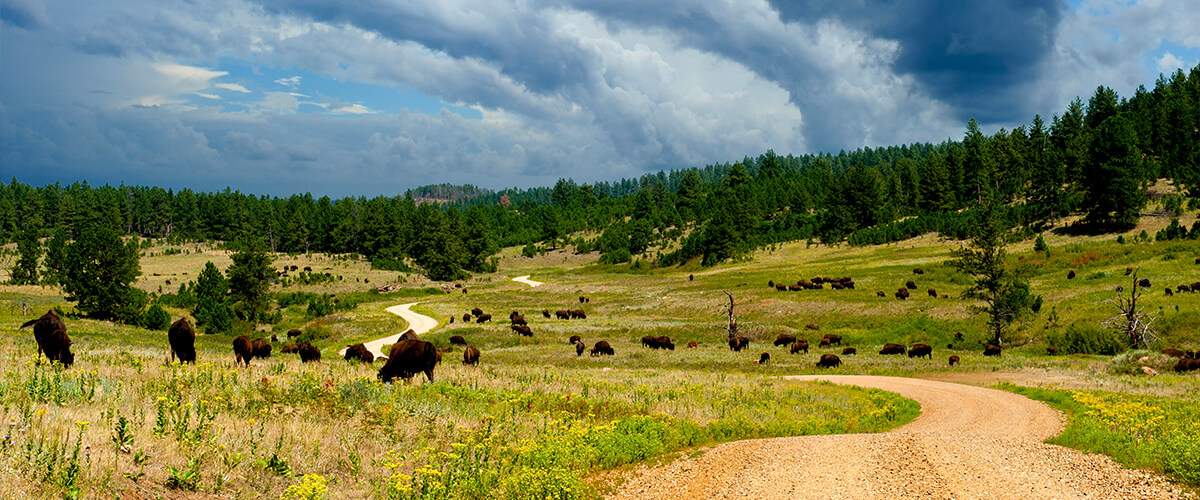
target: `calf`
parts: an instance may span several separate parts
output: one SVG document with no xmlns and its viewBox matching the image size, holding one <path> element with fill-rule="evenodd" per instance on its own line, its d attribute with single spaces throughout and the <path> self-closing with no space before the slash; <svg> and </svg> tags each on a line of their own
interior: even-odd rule
<svg viewBox="0 0 1200 500">
<path fill-rule="evenodd" d="M 796 342 L 798 338 L 794 335 L 786 334 L 779 334 L 775 340 L 773 344 L 775 347 L 786 346 L 790 345 Z"/>
<path fill-rule="evenodd" d="M 959 364 L 960 360 L 959 356 L 957 355 L 951 355 L 948 359 L 948 365 L 951 366 L 955 366 Z"/>
<path fill-rule="evenodd" d="M 1073 270 L 1069 270 L 1066 277 L 1069 280 L 1073 280 L 1076 276 L 1076 272 Z"/>
<path fill-rule="evenodd" d="M 911 346 L 908 351 L 908 356 L 910 359 L 916 357 L 928 357 L 931 361 L 932 357 L 932 348 L 929 344 L 918 343 Z"/>
<path fill-rule="evenodd" d="M 917 286 L 915 282 L 911 280 L 907 280 L 904 287 L 910 290 L 916 290 Z"/>
<path fill-rule="evenodd" d="M 907 288 L 899 288 L 895 293 L 895 297 L 900 300 L 906 300 L 909 298 L 910 294 Z"/>
<path fill-rule="evenodd" d="M 834 368 L 840 366 L 842 363 L 840 359 L 837 355 L 831 354 L 823 354 L 820 359 L 817 363 L 817 367 L 822 368 Z"/>
<path fill-rule="evenodd" d="M 906 352 L 906 348 L 904 345 L 893 343 L 886 343 L 879 352 L 880 355 L 901 355 Z"/>
<path fill-rule="evenodd" d="M 761 353 L 760 357 L 757 363 L 760 365 L 764 365 L 768 363 L 770 360 L 770 355 L 768 352 L 765 352 Z"/>
<path fill-rule="evenodd" d="M 882 298 L 886 298 L 886 294 L 885 292 L 881 290 L 877 290 L 876 293 L 877 297 Z"/>
<path fill-rule="evenodd" d="M 819 325 L 818 325 L 814 323 L 810 323 L 805 325 L 805 329 L 816 331 L 820 329 Z"/>
<path fill-rule="evenodd" d="M 473 319 L 470 313 L 464 313 L 462 316 L 462 321 L 465 323 L 469 322 Z"/>
<path fill-rule="evenodd" d="M 809 350 L 809 344 L 807 340 L 803 339 L 799 339 L 791 344 L 790 349 L 790 354 L 796 354 L 801 351 L 807 354 Z"/>
<path fill-rule="evenodd" d="M 1169 297 L 1173 296 L 1173 292 L 1171 288 L 1167 287 L 1164 289 L 1165 295 L 1165 296 Z"/>
<path fill-rule="evenodd" d="M 477 366 L 479 362 L 480 351 L 473 346 L 468 345 L 464 350 L 463 357 L 463 365 Z"/>
<path fill-rule="evenodd" d="M 698 348 L 700 342 L 692 340 L 694 341 L 688 341 L 687 347 L 690 349 Z"/>
</svg>

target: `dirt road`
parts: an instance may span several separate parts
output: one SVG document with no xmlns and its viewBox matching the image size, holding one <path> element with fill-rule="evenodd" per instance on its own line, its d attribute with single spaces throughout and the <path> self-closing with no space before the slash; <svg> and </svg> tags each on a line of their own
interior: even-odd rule
<svg viewBox="0 0 1200 500">
<path fill-rule="evenodd" d="M 426 333 L 437 326 L 438 322 L 433 318 L 415 312 L 410 309 L 419 303 L 409 303 L 387 307 L 386 312 L 399 316 L 409 324 L 408 329 L 412 330 L 418 335 Z M 387 356 L 382 351 L 383 346 L 396 343 L 403 332 L 364 343 L 365 347 L 377 358 L 381 356 Z M 344 356 L 346 349 L 344 348 L 339 351 L 339 356 Z"/>
<path fill-rule="evenodd" d="M 715 446 L 697 457 L 685 457 L 660 467 L 638 469 L 612 497 L 616 498 L 987 498 L 1178 498 L 1181 492 L 1157 474 L 1124 469 L 1109 458 L 1042 443 L 1060 431 L 1064 420 L 1058 412 L 1041 403 L 1008 392 L 958 384 L 897 377 L 856 376 L 787 377 L 798 380 L 820 380 L 892 391 L 919 402 L 922 414 L 911 423 L 888 433 L 780 438 L 739 441 Z"/>
<path fill-rule="evenodd" d="M 530 275 L 526 275 L 513 278 L 512 277 L 512 281 L 519 282 L 527 285 L 531 287 L 535 287 L 543 285 L 544 283 L 536 281 L 530 279 Z"/>
</svg>

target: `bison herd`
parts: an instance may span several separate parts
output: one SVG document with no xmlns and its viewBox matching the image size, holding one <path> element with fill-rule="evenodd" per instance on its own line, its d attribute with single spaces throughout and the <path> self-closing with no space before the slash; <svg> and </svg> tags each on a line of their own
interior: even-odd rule
<svg viewBox="0 0 1200 500">
<path fill-rule="evenodd" d="M 768 281 L 768 286 L 782 292 L 795 291 L 824 289 L 824 285 L 827 284 L 834 290 L 855 289 L 855 284 L 852 278 L 848 277 L 833 278 L 817 276 L 810 279 L 801 279 L 792 284 L 786 284 L 782 282 Z"/>
</svg>

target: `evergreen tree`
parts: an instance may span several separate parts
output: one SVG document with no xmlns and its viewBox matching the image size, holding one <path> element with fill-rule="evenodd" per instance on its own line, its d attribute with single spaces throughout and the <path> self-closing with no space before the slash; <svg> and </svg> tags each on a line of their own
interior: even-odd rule
<svg viewBox="0 0 1200 500">
<path fill-rule="evenodd" d="M 238 317 L 254 324 L 265 318 L 269 308 L 269 293 L 271 281 L 274 275 L 271 256 L 264 251 L 260 242 L 243 242 L 231 257 L 233 262 L 228 271 L 228 281 L 230 294 L 234 301 L 234 310 Z"/>
<path fill-rule="evenodd" d="M 42 246 L 39 240 L 36 225 L 30 224 L 18 232 L 17 239 L 17 245 L 18 259 L 10 271 L 10 282 L 15 285 L 31 285 L 39 283 L 39 267 L 42 254 Z"/>
<path fill-rule="evenodd" d="M 51 236 L 47 242 L 46 247 L 45 263 L 43 277 L 43 282 L 49 285 L 60 285 L 65 274 L 67 235 L 67 231 L 62 227 L 57 227 L 52 232 Z"/>
<path fill-rule="evenodd" d="M 920 198 L 921 208 L 928 212 L 939 212 L 953 210 L 954 206 L 954 195 L 950 185 L 950 178 L 944 156 L 940 153 L 935 151 L 927 154 L 924 158 L 920 175 L 921 182 L 920 186 L 921 190 Z"/>
<path fill-rule="evenodd" d="M 1035 116 L 1030 131 L 1026 156 L 1029 162 L 1031 171 L 1031 180 L 1028 203 L 1034 207 L 1036 222 L 1044 224 L 1069 214 L 1069 203 L 1065 192 L 1068 179 L 1063 163 L 1054 160 L 1051 156 L 1050 138 L 1047 134 L 1040 116 Z"/>
<path fill-rule="evenodd" d="M 123 243 L 116 228 L 108 224 L 93 223 L 81 229 L 79 236 L 66 247 L 62 284 L 68 300 L 77 302 L 76 308 L 88 315 L 100 319 L 111 319 L 132 323 L 138 323 L 145 301 L 145 294 L 131 286 L 141 273 L 139 263 L 138 244 L 136 239 Z"/>
<path fill-rule="evenodd" d="M 196 285 L 191 289 L 197 299 L 193 312 L 197 325 L 205 329 L 206 333 L 228 333 L 232 328 L 233 311 L 230 307 L 228 297 L 229 287 L 224 275 L 210 260 L 197 278 Z"/>
<path fill-rule="evenodd" d="M 1103 122 L 1092 136 L 1090 158 L 1083 184 L 1086 190 L 1083 202 L 1087 221 L 1100 228 L 1128 229 L 1136 225 L 1140 210 L 1146 202 L 1146 188 L 1143 176 L 1143 161 L 1136 145 L 1137 137 L 1129 121 L 1123 115 L 1114 115 Z"/>
</svg>

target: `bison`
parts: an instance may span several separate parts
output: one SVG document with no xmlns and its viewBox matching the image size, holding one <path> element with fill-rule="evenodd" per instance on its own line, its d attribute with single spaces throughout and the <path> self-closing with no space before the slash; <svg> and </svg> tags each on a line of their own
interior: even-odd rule
<svg viewBox="0 0 1200 500">
<path fill-rule="evenodd" d="M 581 336 L 577 335 L 571 335 L 569 339 L 568 343 L 573 344 L 574 344 L 581 341 Z"/>
<path fill-rule="evenodd" d="M 577 309 L 571 310 L 569 312 L 570 319 L 586 319 L 587 317 L 585 312 L 581 309 Z"/>
<path fill-rule="evenodd" d="M 809 350 L 809 343 L 804 339 L 799 339 L 791 344 L 790 349 L 790 354 L 796 354 L 801 351 L 807 354 Z"/>
<path fill-rule="evenodd" d="M 257 358 L 269 358 L 271 355 L 272 347 L 269 341 L 262 338 L 252 340 L 252 355 Z"/>
<path fill-rule="evenodd" d="M 822 344 L 828 344 L 824 346 L 827 347 L 830 345 L 834 345 L 841 346 L 842 342 L 842 338 L 840 335 L 832 334 L 825 334 L 822 338 Z"/>
<path fill-rule="evenodd" d="M 419 340 L 419 338 L 415 331 L 409 329 L 402 333 L 398 340 L 398 341 L 409 340 Z"/>
<path fill-rule="evenodd" d="M 907 288 L 899 288 L 895 293 L 895 297 L 900 300 L 906 300 L 911 296 Z"/>
<path fill-rule="evenodd" d="M 454 335 L 449 338 L 449 343 L 452 345 L 468 345 L 464 337 L 460 335 Z"/>
<path fill-rule="evenodd" d="M 794 335 L 786 334 L 779 334 L 773 343 L 774 347 L 786 346 L 790 345 L 796 342 L 798 338 Z"/>
<path fill-rule="evenodd" d="M 904 345 L 893 343 L 886 343 L 879 352 L 880 355 L 900 355 L 906 353 L 906 348 Z"/>
<path fill-rule="evenodd" d="M 344 354 L 344 359 L 347 361 L 358 361 L 370 364 L 374 362 L 374 356 L 369 349 L 366 348 L 364 344 L 360 343 L 348 346 Z"/>
<path fill-rule="evenodd" d="M 545 308 L 542 312 L 543 317 L 548 319 L 549 318 L 551 317 L 551 314 L 549 310 L 545 310 Z"/>
<path fill-rule="evenodd" d="M 911 280 L 907 280 L 904 287 L 910 290 L 915 290 L 918 288 L 915 282 Z"/>
<path fill-rule="evenodd" d="M 1138 286 L 1142 288 L 1151 288 L 1152 284 L 1150 280 L 1147 278 L 1141 278 L 1138 282 Z"/>
<path fill-rule="evenodd" d="M 516 333 L 522 336 L 528 337 L 533 336 L 533 332 L 531 328 L 527 325 L 523 325 L 513 324 L 510 328 Z"/>
<path fill-rule="evenodd" d="M 590 355 L 594 357 L 604 355 L 611 356 L 615 355 L 615 351 L 607 341 L 603 340 L 596 342 L 590 352 Z"/>
<path fill-rule="evenodd" d="M 186 318 L 180 318 L 169 327 L 168 334 L 168 340 L 172 353 L 172 360 L 178 358 L 181 363 L 195 363 L 196 358 L 195 341 L 196 334 L 191 322 Z"/>
<path fill-rule="evenodd" d="M 518 316 L 511 318 L 510 317 L 511 324 L 516 325 L 526 325 L 528 324 L 526 320 L 523 316 Z"/>
<path fill-rule="evenodd" d="M 464 313 L 462 316 L 462 320 L 465 324 L 466 323 L 470 322 L 472 319 L 472 317 L 470 313 Z"/>
<path fill-rule="evenodd" d="M 1160 351 L 1164 354 L 1171 357 L 1180 358 L 1185 358 L 1185 352 L 1179 349 L 1173 348 L 1167 348 Z"/>
<path fill-rule="evenodd" d="M 576 351 L 577 356 L 581 356 L 584 351 L 585 351 L 586 347 L 584 343 L 580 340 L 576 340 L 574 343 Z"/>
<path fill-rule="evenodd" d="M 948 366 L 955 366 L 959 364 L 960 360 L 959 356 L 957 355 L 951 355 L 948 359 Z"/>
<path fill-rule="evenodd" d="M 928 295 L 933 298 L 938 298 L 938 294 L 936 290 L 930 287 L 927 291 Z"/>
<path fill-rule="evenodd" d="M 764 365 L 768 363 L 770 360 L 770 353 L 766 352 L 762 352 L 764 353 L 761 353 L 759 359 L 757 363 L 760 365 Z"/>
<path fill-rule="evenodd" d="M 729 337 L 728 341 L 729 349 L 735 352 L 739 352 L 746 348 L 750 345 L 750 338 L 743 336 L 738 336 L 734 337 Z"/>
<path fill-rule="evenodd" d="M 491 321 L 492 317 L 490 314 L 484 313 L 485 314 L 477 315 L 476 318 L 476 323 L 480 324 L 485 323 Z"/>
<path fill-rule="evenodd" d="M 320 349 L 316 347 L 309 342 L 302 342 L 298 347 L 297 351 L 302 362 L 305 363 L 320 361 L 321 357 Z"/>
<path fill-rule="evenodd" d="M 674 345 L 669 336 L 646 336 L 642 338 L 642 345 L 655 350 L 662 349 L 674 350 Z"/>
<path fill-rule="evenodd" d="M 483 310 L 477 307 L 473 307 L 470 311 L 472 315 L 476 317 L 480 316 L 484 314 Z"/>
<path fill-rule="evenodd" d="M 1047 355 L 1054 356 L 1059 354 L 1059 349 L 1053 346 L 1047 346 L 1046 351 Z"/>
<path fill-rule="evenodd" d="M 39 318 L 25 322 L 19 329 L 23 329 L 32 326 L 39 357 L 43 354 L 52 362 L 57 361 L 65 367 L 71 366 L 74 361 L 74 356 L 70 349 L 72 343 L 67 333 L 66 325 L 53 310 L 49 311 Z"/>
<path fill-rule="evenodd" d="M 697 348 L 699 347 L 699 343 L 700 342 L 692 340 L 694 341 L 689 341 L 687 345 L 687 348 L 692 349 Z"/>
<path fill-rule="evenodd" d="M 806 329 L 815 331 L 820 329 L 819 325 L 814 323 L 810 323 L 805 325 Z"/>
<path fill-rule="evenodd" d="M 852 347 L 847 347 L 842 350 L 842 355 L 855 355 L 858 353 L 857 352 L 856 348 Z"/>
<path fill-rule="evenodd" d="M 994 344 L 989 343 L 985 345 L 984 353 L 983 351 L 984 356 L 1000 356 L 1002 352 L 1001 346 Z"/>
<path fill-rule="evenodd" d="M 556 319 L 567 320 L 571 319 L 570 311 L 566 310 L 556 310 L 554 314 Z"/>
<path fill-rule="evenodd" d="M 433 382 L 433 371 L 440 357 L 434 345 L 430 342 L 419 340 L 401 340 L 391 347 L 386 363 L 379 371 L 377 376 L 379 380 L 385 383 L 390 383 L 397 377 L 407 381 L 419 373 L 424 373 L 429 382 Z"/>
<path fill-rule="evenodd" d="M 253 344 L 245 335 L 235 338 L 232 342 L 232 346 L 235 356 L 235 362 L 248 367 L 251 360 L 254 356 Z"/>
<path fill-rule="evenodd" d="M 923 357 L 927 357 L 932 360 L 932 348 L 929 344 L 918 343 L 911 346 L 908 351 L 908 358 Z"/>
<path fill-rule="evenodd" d="M 886 298 L 886 294 L 885 292 L 881 290 L 877 290 L 876 293 L 877 297 L 882 298 Z"/>
<path fill-rule="evenodd" d="M 833 354 L 823 354 L 819 360 L 816 364 L 818 368 L 833 368 L 837 367 L 841 365 L 841 360 L 837 355 Z"/>
<path fill-rule="evenodd" d="M 465 365 L 478 366 L 479 361 L 480 351 L 473 346 L 469 345 L 465 347 L 463 354 L 463 364 Z"/>
<path fill-rule="evenodd" d="M 918 275 L 923 275 L 925 271 L 921 268 L 914 268 L 912 271 L 913 274 Z"/>
<path fill-rule="evenodd" d="M 1069 270 L 1066 277 L 1069 280 L 1073 280 L 1076 276 L 1076 272 L 1073 270 Z"/>
<path fill-rule="evenodd" d="M 1200 359 L 1183 358 L 1178 360 L 1174 368 L 1175 371 L 1181 373 L 1191 371 L 1200 370 Z"/>
<path fill-rule="evenodd" d="M 287 332 L 287 338 L 290 339 L 297 337 L 301 336 L 302 335 L 302 331 L 298 329 L 292 329 Z"/>
<path fill-rule="evenodd" d="M 1165 296 L 1170 297 L 1172 297 L 1173 296 L 1173 292 L 1171 288 L 1170 287 L 1166 287 L 1164 290 L 1164 292 Z"/>
</svg>

